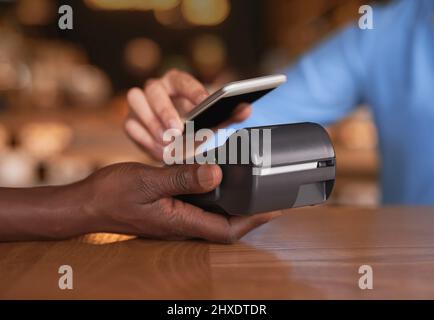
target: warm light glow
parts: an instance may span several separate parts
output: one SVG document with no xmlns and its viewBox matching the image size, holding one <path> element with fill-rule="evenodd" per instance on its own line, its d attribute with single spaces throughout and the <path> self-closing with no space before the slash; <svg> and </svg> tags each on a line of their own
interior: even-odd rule
<svg viewBox="0 0 434 320">
<path fill-rule="evenodd" d="M 185 18 L 189 23 L 196 25 L 204 25 L 208 26 L 217 25 L 223 22 L 228 16 L 230 12 L 230 4 L 228 0 L 184 0 L 182 3 L 182 11 Z"/>
<path fill-rule="evenodd" d="M 1 151 L 7 148 L 7 145 L 9 141 L 9 133 L 5 126 L 4 127 L 1 123 L 0 125 L 0 151 Z"/>
<path fill-rule="evenodd" d="M 37 179 L 36 172 L 37 163 L 35 159 L 30 155 L 23 151 L 19 151 L 12 150 L 4 152 L 0 158 L 0 187 L 24 187 L 36 184 Z"/>
<path fill-rule="evenodd" d="M 121 0 L 85 0 L 88 6 L 96 9 L 105 10 L 168 10 L 174 8 L 179 5 L 179 0 Z"/>
<path fill-rule="evenodd" d="M 46 158 L 60 153 L 69 146 L 73 138 L 73 133 L 72 128 L 65 124 L 60 122 L 32 122 L 23 126 L 19 133 L 19 138 L 21 149 L 27 153 L 38 159 Z"/>
<path fill-rule="evenodd" d="M 104 105 L 108 100 L 111 94 L 111 84 L 110 80 L 104 71 L 92 65 L 82 65 L 73 67 L 70 71 L 69 77 L 67 79 L 68 83 L 67 88 L 65 88 L 67 94 L 73 104 L 85 107 L 95 107 Z"/>
<path fill-rule="evenodd" d="M 56 9 L 53 1 L 47 0 L 22 0 L 17 2 L 16 11 L 17 17 L 20 22 L 26 25 L 45 25 L 52 21 L 56 14 Z"/>
<path fill-rule="evenodd" d="M 212 74 L 220 70 L 224 66 L 227 56 L 226 49 L 224 44 L 222 40 L 218 37 L 214 35 L 202 35 L 193 42 L 192 50 L 192 54 L 193 60 L 195 64 L 203 74 Z"/>
<path fill-rule="evenodd" d="M 18 81 L 18 74 L 16 69 L 14 65 L 11 63 L 0 61 L 0 92 L 16 88 Z"/>
<path fill-rule="evenodd" d="M 93 166 L 90 160 L 86 156 L 78 155 L 58 155 L 50 158 L 46 161 L 47 165 L 46 175 L 46 179 L 49 184 L 54 185 L 69 184 L 77 181 L 83 179 L 92 173 L 93 169 Z"/>
<path fill-rule="evenodd" d="M 183 20 L 181 15 L 179 11 L 176 7 L 175 9 L 167 10 L 155 10 L 154 13 L 155 19 L 161 24 L 165 26 L 174 26 L 178 24 Z"/>
<path fill-rule="evenodd" d="M 182 55 L 170 55 L 166 56 L 162 64 L 161 71 L 165 72 L 169 70 L 174 68 L 185 71 L 191 73 L 192 71 L 191 65 L 189 63 L 186 58 Z"/>
<path fill-rule="evenodd" d="M 161 61 L 161 50 L 158 44 L 152 40 L 147 38 L 136 38 L 129 41 L 126 46 L 124 52 L 124 56 L 125 62 L 129 69 L 135 73 L 140 74 L 148 72 L 158 67 Z"/>
</svg>

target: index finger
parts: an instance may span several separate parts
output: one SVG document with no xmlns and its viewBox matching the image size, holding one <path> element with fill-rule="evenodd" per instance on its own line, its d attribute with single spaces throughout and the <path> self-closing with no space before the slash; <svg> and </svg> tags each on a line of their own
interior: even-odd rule
<svg viewBox="0 0 434 320">
<path fill-rule="evenodd" d="M 192 76 L 187 73 L 180 71 L 176 70 L 172 70 L 165 74 L 162 79 L 164 85 L 168 91 L 170 96 L 184 97 L 191 101 L 192 103 L 197 104 L 201 102 L 209 95 L 207 91 L 203 85 L 196 79 Z"/>
</svg>

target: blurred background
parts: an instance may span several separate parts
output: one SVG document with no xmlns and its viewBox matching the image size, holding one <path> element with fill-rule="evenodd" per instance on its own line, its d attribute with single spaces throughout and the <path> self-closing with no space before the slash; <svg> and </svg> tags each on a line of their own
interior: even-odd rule
<svg viewBox="0 0 434 320">
<path fill-rule="evenodd" d="M 363 0 L 103 0 L 59 1 L 55 0 L 0 0 L 0 186 L 28 186 L 69 183 L 83 178 L 99 167 L 122 161 L 151 161 L 128 140 L 122 130 L 122 122 L 127 112 L 125 93 L 128 88 L 142 85 L 146 79 L 160 75 L 170 68 L 178 68 L 192 73 L 207 85 L 210 91 L 229 81 L 279 72 L 320 41 L 341 27 L 357 19 L 359 6 L 371 2 Z M 331 203 L 341 205 L 377 206 L 380 198 L 377 182 L 378 165 L 376 131 L 366 106 L 361 106 L 353 115 L 328 129 L 335 144 L 338 160 L 338 174 L 337 185 Z M 73 30 L 60 30 L 58 26 L 58 9 L 64 3 L 73 7 Z"/>
</svg>

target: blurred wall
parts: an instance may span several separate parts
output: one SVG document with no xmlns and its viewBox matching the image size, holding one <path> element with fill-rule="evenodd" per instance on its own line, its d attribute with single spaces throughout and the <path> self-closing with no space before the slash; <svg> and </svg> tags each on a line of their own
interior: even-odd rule
<svg viewBox="0 0 434 320">
<path fill-rule="evenodd" d="M 155 77 L 174 67 L 191 72 L 212 90 L 228 81 L 276 72 L 296 61 L 298 57 L 338 29 L 357 18 L 359 5 L 367 3 L 361 0 L 163 0 L 123 1 L 101 0 L 83 0 L 69 1 L 74 11 L 74 30 L 60 30 L 57 25 L 57 8 L 66 1 L 54 0 L 23 0 L 19 1 L 0 1 L 0 186 L 23 186 L 68 183 L 84 177 L 97 168 L 109 163 L 132 160 L 150 162 L 149 158 L 132 145 L 122 132 L 122 121 L 126 114 L 125 90 L 132 86 L 140 86 L 151 77 Z M 329 129 L 338 153 L 338 184 L 331 203 L 342 204 L 377 205 L 379 197 L 377 183 L 378 166 L 376 132 L 368 109 L 363 107 L 353 115 Z"/>
</svg>

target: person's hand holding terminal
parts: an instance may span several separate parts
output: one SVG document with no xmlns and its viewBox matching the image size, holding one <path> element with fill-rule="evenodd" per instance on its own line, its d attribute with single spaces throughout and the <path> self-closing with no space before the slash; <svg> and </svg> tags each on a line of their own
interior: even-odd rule
<svg viewBox="0 0 434 320">
<path fill-rule="evenodd" d="M 87 233 L 100 232 L 110 232 L 130 234 L 148 238 L 169 239 L 178 239 L 199 238 L 217 242 L 230 243 L 238 239 L 251 230 L 268 221 L 280 212 L 263 214 L 247 217 L 230 217 L 205 211 L 172 197 L 181 194 L 210 192 L 220 184 L 222 177 L 221 169 L 216 165 L 205 165 L 175 166 L 160 168 L 155 168 L 136 163 L 122 163 L 103 168 L 82 181 L 73 184 L 62 186 L 27 188 L 0 188 L 0 240 L 5 241 L 49 239 L 62 239 Z"/>
</svg>

